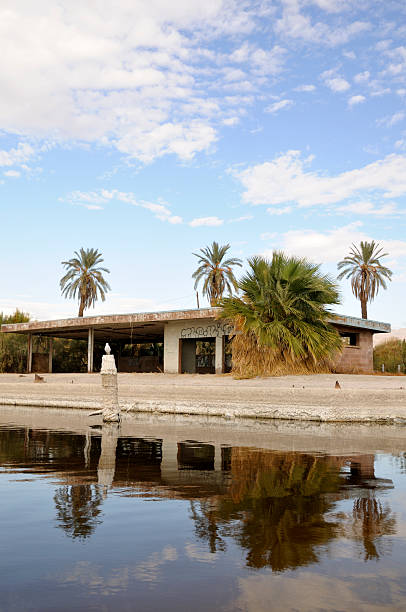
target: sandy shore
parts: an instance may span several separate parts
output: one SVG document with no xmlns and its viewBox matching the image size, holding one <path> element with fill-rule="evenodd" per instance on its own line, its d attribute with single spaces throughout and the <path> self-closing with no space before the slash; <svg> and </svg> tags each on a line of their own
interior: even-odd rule
<svg viewBox="0 0 406 612">
<path fill-rule="evenodd" d="M 118 374 L 120 406 L 125 411 L 161 413 L 206 415 L 230 418 L 237 417 L 315 421 L 406 423 L 406 376 L 335 375 L 291 376 L 277 378 L 237 380 L 228 375 L 204 375 L 132 374 Z M 102 394 L 100 374 L 45 374 L 45 383 L 34 383 L 34 375 L 0 374 L 0 405 L 26 405 L 30 406 L 91 409 L 99 407 Z M 335 389 L 336 380 L 340 383 L 341 389 Z"/>
</svg>

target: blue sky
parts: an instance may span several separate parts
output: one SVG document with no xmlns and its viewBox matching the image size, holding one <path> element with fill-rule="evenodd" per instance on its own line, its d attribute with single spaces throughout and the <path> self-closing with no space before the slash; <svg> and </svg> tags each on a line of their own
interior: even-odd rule
<svg viewBox="0 0 406 612">
<path fill-rule="evenodd" d="M 3 0 L 0 10 L 2 57 L 0 61 L 0 139 L 1 269 L 0 311 L 10 312 L 20 306 L 38 320 L 76 315 L 78 305 L 60 298 L 59 280 L 63 273 L 61 263 L 81 247 L 97 247 L 104 255 L 112 290 L 105 303 L 99 303 L 88 314 L 192 307 L 196 305 L 191 276 L 197 262 L 191 253 L 215 240 L 230 243 L 233 255 L 245 258 L 279 249 L 323 263 L 323 270 L 335 275 L 337 261 L 347 254 L 350 244 L 365 239 L 378 240 L 389 254 L 385 261 L 394 271 L 393 283 L 369 307 L 369 317 L 391 322 L 394 327 L 405 327 L 406 249 L 405 223 L 406 165 L 406 4 L 401 0 L 277 0 L 270 1 L 194 0 L 116 0 L 114 6 L 108 2 L 53 0 L 11 2 Z M 343 281 L 341 312 L 359 317 L 360 307 Z"/>
</svg>

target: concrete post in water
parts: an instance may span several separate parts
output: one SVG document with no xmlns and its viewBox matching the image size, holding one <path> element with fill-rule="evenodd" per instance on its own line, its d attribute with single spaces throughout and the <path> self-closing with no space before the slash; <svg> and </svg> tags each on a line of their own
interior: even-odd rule
<svg viewBox="0 0 406 612">
<path fill-rule="evenodd" d="M 105 350 L 106 354 L 102 356 L 102 363 L 101 372 L 103 392 L 103 403 L 102 407 L 103 421 L 108 422 L 120 422 L 118 399 L 117 369 L 115 362 L 114 355 L 111 355 L 111 349 L 108 343 L 105 346 Z"/>
</svg>

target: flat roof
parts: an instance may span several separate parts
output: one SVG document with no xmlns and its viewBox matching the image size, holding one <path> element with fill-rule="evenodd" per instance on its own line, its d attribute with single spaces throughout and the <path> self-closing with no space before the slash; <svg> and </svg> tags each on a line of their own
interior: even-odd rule
<svg viewBox="0 0 406 612">
<path fill-rule="evenodd" d="M 138 342 L 145 342 L 162 341 L 165 324 L 172 321 L 185 321 L 197 319 L 215 319 L 220 308 L 202 308 L 194 309 L 123 314 L 102 315 L 43 321 L 32 321 L 24 323 L 7 324 L 1 325 L 1 332 L 8 333 L 26 334 L 30 333 L 45 336 L 78 339 L 87 338 L 88 328 L 94 328 L 95 340 L 104 340 L 107 336 L 113 340 L 127 340 L 135 335 Z M 342 315 L 333 315 L 328 321 L 334 325 L 344 329 L 352 328 L 369 330 L 374 333 L 387 333 L 391 331 L 391 327 L 389 323 L 375 321 Z"/>
</svg>

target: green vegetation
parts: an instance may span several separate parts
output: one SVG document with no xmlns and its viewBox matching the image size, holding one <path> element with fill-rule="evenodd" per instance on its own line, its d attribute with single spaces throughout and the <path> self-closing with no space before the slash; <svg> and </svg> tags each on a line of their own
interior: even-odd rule
<svg viewBox="0 0 406 612">
<path fill-rule="evenodd" d="M 27 350 L 27 339 L 24 335 L 14 334 L 0 334 L 0 372 L 24 372 L 26 368 Z M 28 322 L 31 317 L 27 314 L 17 308 L 12 315 L 5 315 L 2 311 L 0 314 L 0 326 L 3 324 L 8 324 Z"/>
<path fill-rule="evenodd" d="M 242 293 L 242 297 L 223 298 L 221 302 L 222 310 L 221 317 L 233 321 L 236 333 L 232 341 L 233 363 L 233 373 L 239 377 L 247 377 L 259 375 L 276 375 L 328 371 L 332 360 L 342 348 L 342 342 L 338 333 L 327 321 L 331 314 L 327 306 L 339 304 L 339 296 L 336 284 L 327 276 L 321 274 L 318 266 L 311 263 L 306 260 L 287 256 L 281 252 L 274 252 L 271 261 L 257 256 L 248 261 L 250 271 L 238 282 L 238 287 Z"/>
<path fill-rule="evenodd" d="M 392 273 L 390 269 L 381 264 L 380 259 L 387 256 L 375 241 L 369 242 L 365 242 L 361 241 L 359 248 L 353 244 L 348 256 L 338 263 L 338 269 L 342 270 L 338 276 L 338 280 L 351 278 L 351 286 L 354 296 L 361 301 L 362 318 L 367 319 L 367 303 L 372 301 L 378 293 L 380 287 L 386 290 L 386 280 L 391 280 Z"/>
<path fill-rule="evenodd" d="M 79 252 L 74 252 L 75 257 L 67 261 L 62 262 L 63 266 L 68 270 L 64 277 L 60 280 L 60 284 L 62 295 L 66 298 L 78 298 L 79 302 L 79 309 L 78 316 L 82 318 L 84 310 L 89 308 L 94 305 L 100 295 L 101 300 L 105 302 L 105 294 L 110 288 L 102 273 L 104 272 L 109 273 L 107 268 L 97 266 L 104 261 L 100 252 L 96 249 L 86 249 L 81 248 Z"/>
<path fill-rule="evenodd" d="M 374 369 L 380 371 L 381 371 L 383 363 L 385 367 L 385 372 L 392 373 L 397 373 L 399 364 L 402 373 L 406 372 L 406 340 L 393 339 L 378 345 L 374 349 L 373 359 L 374 361 Z"/>
<path fill-rule="evenodd" d="M 204 278 L 203 289 L 203 294 L 209 299 L 211 306 L 216 306 L 218 302 L 222 297 L 225 290 L 231 295 L 233 289 L 237 290 L 237 282 L 231 269 L 235 266 L 242 266 L 242 261 L 238 258 L 233 258 L 225 259 L 227 252 L 230 248 L 229 244 L 220 246 L 217 242 L 213 242 L 211 246 L 201 249 L 199 253 L 193 253 L 198 259 L 199 266 L 192 276 L 195 280 L 194 288 L 196 289 L 200 281 Z"/>
</svg>

